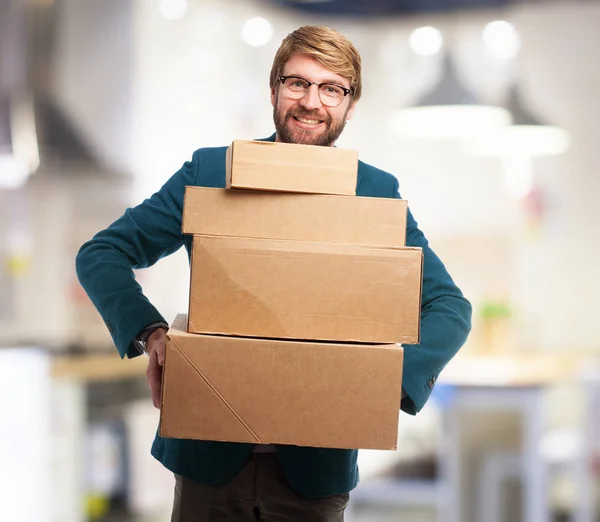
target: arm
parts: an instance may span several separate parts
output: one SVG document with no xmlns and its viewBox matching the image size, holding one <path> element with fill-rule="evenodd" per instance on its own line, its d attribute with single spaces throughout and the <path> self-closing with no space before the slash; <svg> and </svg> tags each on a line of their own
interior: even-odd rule
<svg viewBox="0 0 600 522">
<path fill-rule="evenodd" d="M 181 169 L 171 177 L 157 193 L 134 208 L 127 209 L 124 215 L 81 247 L 76 260 L 76 270 L 80 282 L 105 322 L 121 357 L 134 357 L 140 354 L 133 341 L 136 336 L 152 323 L 165 322 L 163 317 L 144 295 L 140 286 L 136 281 L 132 270 L 151 266 L 161 258 L 178 250 L 183 244 L 181 225 L 185 185 L 194 185 L 197 177 L 198 161 L 198 150 L 190 162 L 185 163 Z"/>
<path fill-rule="evenodd" d="M 419 230 L 417 223 L 409 210 L 407 222 L 407 235 L 406 246 L 422 247 L 424 258 L 420 334 L 420 344 L 416 345 L 403 344 L 404 350 L 403 389 L 406 394 L 401 403 L 402 410 L 413 415 L 420 411 L 428 399 L 440 372 L 458 351 L 466 340 L 471 328 L 471 305 L 454 282 L 441 261 L 429 246 L 424 234 Z M 394 198 L 400 198 L 397 179 L 394 188 Z"/>
</svg>

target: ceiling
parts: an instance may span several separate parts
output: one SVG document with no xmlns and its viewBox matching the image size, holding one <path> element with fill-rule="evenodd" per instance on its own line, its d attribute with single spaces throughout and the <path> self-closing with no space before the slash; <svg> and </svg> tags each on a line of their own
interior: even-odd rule
<svg viewBox="0 0 600 522">
<path fill-rule="evenodd" d="M 374 17 L 394 15 L 415 15 L 424 13 L 445 12 L 464 9 L 502 7 L 520 3 L 544 3 L 552 0 L 266 0 L 273 4 L 294 10 L 312 14 L 338 16 L 359 17 Z"/>
</svg>

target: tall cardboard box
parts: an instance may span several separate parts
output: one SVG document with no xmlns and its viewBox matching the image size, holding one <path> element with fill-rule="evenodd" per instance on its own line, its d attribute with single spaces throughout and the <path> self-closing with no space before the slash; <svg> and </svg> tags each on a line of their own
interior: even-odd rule
<svg viewBox="0 0 600 522">
<path fill-rule="evenodd" d="M 398 419 L 400 407 L 403 360 L 403 348 L 396 345 L 370 345 L 304 342 L 190 334 L 186 333 L 185 316 L 179 316 L 168 333 L 163 378 L 160 433 L 163 437 L 251 443 L 274 443 L 333 448 L 396 449 Z"/>
<path fill-rule="evenodd" d="M 317 242 L 196 235 L 193 239 L 188 332 L 201 333 L 295 339 L 415 344 L 419 342 L 422 270 L 423 257 L 421 248 L 390 248 Z"/>
<path fill-rule="evenodd" d="M 349 195 L 355 195 L 358 172 L 358 155 L 357 151 L 340 148 L 272 142 L 235 140 L 227 150 L 226 171 L 227 188 L 234 188 L 275 191 Z"/>
<path fill-rule="evenodd" d="M 388 247 L 404 246 L 405 242 L 407 215 L 407 201 L 401 199 L 289 193 L 234 190 L 188 186 L 185 193 L 182 230 L 184 234 L 241 237 L 355 244 Z"/>
</svg>

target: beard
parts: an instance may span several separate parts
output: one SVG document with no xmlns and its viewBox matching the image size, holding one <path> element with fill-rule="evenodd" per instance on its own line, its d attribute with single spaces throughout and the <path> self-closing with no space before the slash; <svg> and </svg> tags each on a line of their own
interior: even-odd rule
<svg viewBox="0 0 600 522">
<path fill-rule="evenodd" d="M 290 109 L 285 113 L 278 111 L 278 99 L 274 105 L 273 116 L 278 140 L 285 143 L 289 143 L 322 146 L 332 146 L 341 134 L 345 126 L 348 109 L 342 118 L 338 121 L 334 121 L 330 114 L 321 115 L 318 110 L 312 111 L 308 111 L 298 107 Z M 297 128 L 290 128 L 288 123 L 293 117 L 306 119 L 323 121 L 324 127 L 322 131 L 318 132 Z"/>
</svg>

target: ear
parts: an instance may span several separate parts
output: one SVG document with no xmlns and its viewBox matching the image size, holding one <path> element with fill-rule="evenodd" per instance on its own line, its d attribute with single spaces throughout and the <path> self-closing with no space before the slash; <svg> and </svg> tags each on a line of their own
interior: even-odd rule
<svg viewBox="0 0 600 522">
<path fill-rule="evenodd" d="M 272 87 L 271 90 L 271 103 L 274 108 L 276 104 L 276 96 L 275 87 Z"/>
<path fill-rule="evenodd" d="M 347 121 L 351 120 L 354 115 L 356 108 L 356 104 L 358 103 L 353 101 L 350 106 L 346 114 L 346 118 L 345 116 L 346 121 Z"/>
</svg>

